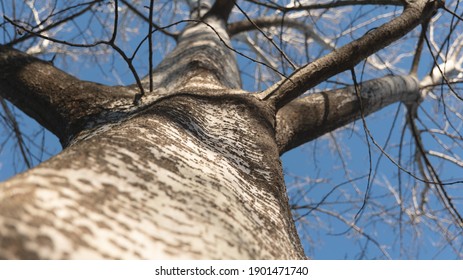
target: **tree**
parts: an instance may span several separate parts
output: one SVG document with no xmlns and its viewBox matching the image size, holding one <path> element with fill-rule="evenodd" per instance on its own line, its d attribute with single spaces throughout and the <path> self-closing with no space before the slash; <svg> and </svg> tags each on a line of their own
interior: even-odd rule
<svg viewBox="0 0 463 280">
<path fill-rule="evenodd" d="M 26 0 L 34 16 L 29 19 L 5 13 L 3 25 L 5 42 L 0 48 L 0 94 L 58 137 L 64 150 L 51 159 L 3 183 L 0 190 L 0 258 L 206 258 L 305 259 L 291 210 L 298 220 L 314 210 L 321 211 L 320 204 L 290 204 L 283 176 L 280 155 L 361 118 L 368 145 L 381 148 L 369 130 L 364 117 L 398 101 L 405 105 L 406 126 L 414 140 L 415 151 L 410 153 L 417 170 L 412 170 L 384 149 L 379 149 L 410 181 L 421 198 L 412 214 L 403 202 L 402 192 L 391 187 L 391 193 L 396 194 L 398 209 L 413 219 L 419 211 L 430 215 L 427 202 L 432 192 L 442 205 L 447 218 L 445 234 L 461 233 L 463 221 L 449 187 L 463 183 L 460 179 L 443 180 L 431 156 L 462 165 L 450 146 L 441 154 L 424 147 L 422 132 L 449 137 L 452 144 L 461 148 L 459 128 L 445 115 L 452 128 L 438 131 L 420 129 L 419 108 L 423 108 L 423 101 L 435 97 L 434 89 L 449 90 L 440 97 L 445 107 L 462 121 L 457 109 L 446 98 L 461 99 L 456 88 L 459 82 L 461 35 L 454 31 L 461 19 L 456 13 L 459 4 L 425 0 L 403 1 L 330 1 L 314 4 L 310 1 L 275 2 L 271 1 L 188 1 L 189 17 L 179 16 L 161 24 L 153 20 L 156 9 L 176 9 L 183 1 L 160 2 L 116 1 L 67 2 L 62 8 L 56 0 L 41 10 L 39 4 Z M 128 86 L 110 86 L 81 80 L 53 66 L 55 56 L 48 61 L 28 54 L 48 49 L 50 44 L 67 48 L 79 48 L 88 53 L 112 52 L 120 56 L 136 82 Z M 394 15 L 347 42 L 345 37 L 336 38 L 317 28 L 316 22 L 336 10 L 358 5 L 370 7 L 394 6 Z M 434 58 L 432 71 L 427 76 L 419 72 L 424 46 L 432 50 L 436 41 L 428 39 L 427 32 L 434 27 L 435 14 L 452 16 L 447 35 Z M 260 81 L 269 87 L 253 92 L 243 89 L 236 56 L 245 58 L 253 62 Z M 100 18 L 99 12 L 106 16 L 100 37 L 91 25 L 75 38 L 64 32 L 75 19 L 81 16 Z M 147 31 L 130 52 L 120 46 L 132 27 L 130 21 L 135 17 L 145 24 Z M 154 67 L 153 36 L 160 34 L 175 41 L 175 47 Z M 404 62 L 399 55 L 393 56 L 406 36 L 416 37 L 409 61 L 410 72 L 394 71 Z M 366 189 L 362 203 L 349 226 L 359 232 L 357 222 L 368 202 L 374 177 L 371 158 Z M 134 59 L 141 47 L 148 45 L 147 77 L 141 79 Z M 351 86 L 329 90 L 330 79 L 336 76 L 338 85 L 347 82 L 343 72 L 351 79 Z M 369 81 L 363 81 L 364 72 L 373 70 L 379 74 Z M 393 43 L 398 44 L 387 49 L 391 55 L 383 62 L 380 51 Z M 229 38 L 235 38 L 242 43 L 234 46 Z M 354 22 L 348 28 L 356 36 Z M 380 75 L 385 68 L 393 75 Z M 16 130 L 19 144 L 22 135 Z M 381 14 L 373 14 L 379 22 Z M 272 32 L 280 35 L 274 40 Z M 89 43 L 88 34 L 94 37 Z"/>
</svg>

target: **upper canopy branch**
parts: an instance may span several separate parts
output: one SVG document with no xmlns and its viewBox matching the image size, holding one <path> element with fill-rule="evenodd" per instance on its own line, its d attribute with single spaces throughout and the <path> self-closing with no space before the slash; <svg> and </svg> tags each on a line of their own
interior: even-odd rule
<svg viewBox="0 0 463 280">
<path fill-rule="evenodd" d="M 439 7 L 439 2 L 434 1 L 430 2 L 426 0 L 418 0 L 407 5 L 401 15 L 396 18 L 372 31 L 323 57 L 296 70 L 290 77 L 286 78 L 275 84 L 260 94 L 261 98 L 269 101 L 278 109 L 316 85 L 333 76 L 346 70 L 350 69 L 364 59 L 402 37 L 413 29 L 425 20 L 432 16 Z"/>
<path fill-rule="evenodd" d="M 264 7 L 282 11 L 282 12 L 299 11 L 311 10 L 322 9 L 327 9 L 339 7 L 358 5 L 389 5 L 398 6 L 403 5 L 403 0 L 344 0 L 332 1 L 324 3 L 318 3 L 302 5 L 296 0 L 294 6 L 285 6 L 279 5 L 274 2 L 264 2 L 257 0 L 245 0 L 247 1 Z"/>
<path fill-rule="evenodd" d="M 230 14 L 235 4 L 235 0 L 216 0 L 214 4 L 207 14 L 205 15 L 207 16 L 214 15 L 218 17 L 224 21 L 225 22 L 227 22 Z"/>
<path fill-rule="evenodd" d="M 328 49 L 334 49 L 334 46 L 327 40 L 318 35 L 312 27 L 301 21 L 290 17 L 274 16 L 264 16 L 252 20 L 252 22 L 248 20 L 244 20 L 236 22 L 230 23 L 227 29 L 230 37 L 234 36 L 243 32 L 251 31 L 260 28 L 279 27 L 283 26 L 287 28 L 292 28 L 299 31 L 305 35 L 309 38 L 311 38 L 323 46 Z"/>
</svg>

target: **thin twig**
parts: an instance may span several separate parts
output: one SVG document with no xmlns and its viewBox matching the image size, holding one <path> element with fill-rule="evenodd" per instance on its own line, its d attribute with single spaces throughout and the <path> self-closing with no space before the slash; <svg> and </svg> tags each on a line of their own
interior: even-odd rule
<svg viewBox="0 0 463 280">
<path fill-rule="evenodd" d="M 26 165 L 29 169 L 33 166 L 28 156 L 27 148 L 25 147 L 25 143 L 19 126 L 14 116 L 4 99 L 0 97 L 0 101 L 2 108 L 4 111 L 6 115 L 6 121 L 10 123 L 18 144 L 21 155 Z"/>
<path fill-rule="evenodd" d="M 16 27 L 26 32 L 34 35 L 45 40 L 48 40 L 55 43 L 66 45 L 73 47 L 84 48 L 94 47 L 100 45 L 108 45 L 120 55 L 127 64 L 135 79 L 138 87 L 141 92 L 135 96 L 134 100 L 134 104 L 137 105 L 142 96 L 144 96 L 145 92 L 141 82 L 141 80 L 132 62 L 134 57 L 129 58 L 121 48 L 116 45 L 115 41 L 117 36 L 118 14 L 118 1 L 116 0 L 115 3 L 114 23 L 113 30 L 110 40 L 102 40 L 89 44 L 81 44 L 73 43 L 63 40 L 61 40 L 43 35 L 39 32 L 35 32 L 24 27 L 16 23 L 11 19 L 4 15 L 4 19 Z"/>
<path fill-rule="evenodd" d="M 248 21 L 252 23 L 256 30 L 257 30 L 274 46 L 285 60 L 290 64 L 293 69 L 296 69 L 297 67 L 289 58 L 280 47 L 276 44 L 275 44 L 274 40 L 267 35 L 260 27 L 256 25 L 253 21 L 247 14 L 244 10 L 242 10 L 240 6 L 238 4 L 234 5 L 237 7 L 246 18 Z"/>
<path fill-rule="evenodd" d="M 83 14 L 88 11 L 92 8 L 94 4 L 98 3 L 100 1 L 96 1 L 89 3 L 89 5 L 85 8 L 74 14 L 68 17 L 51 24 L 45 27 L 38 31 L 34 32 L 30 32 L 26 30 L 21 26 L 16 26 L 29 33 L 21 37 L 11 41 L 6 44 L 6 46 L 12 46 L 19 43 L 31 38 L 34 36 L 39 36 L 36 34 L 40 34 L 58 26 L 71 20 Z M 12 23 L 12 21 L 8 20 L 6 16 L 3 17 L 9 22 Z"/>
<path fill-rule="evenodd" d="M 431 176 L 434 181 L 432 184 L 436 186 L 437 192 L 442 202 L 451 215 L 455 220 L 459 228 L 463 229 L 463 218 L 459 212 L 455 207 L 452 201 L 452 199 L 448 194 L 444 186 L 444 185 L 434 167 L 430 161 L 428 157 L 423 144 L 414 120 L 415 116 L 416 115 L 412 112 L 410 110 L 408 114 L 410 127 L 414 140 L 415 138 L 415 144 L 418 150 L 420 155 L 424 162 Z"/>
<path fill-rule="evenodd" d="M 156 24 L 151 20 L 147 17 L 135 7 L 127 1 L 125 0 L 120 0 L 123 4 L 127 6 L 130 10 L 138 16 L 145 20 L 147 22 L 151 24 L 155 29 L 168 36 L 173 38 L 173 39 L 177 40 L 178 36 L 178 34 L 173 33 L 166 30 L 166 27 L 162 27 Z"/>
</svg>

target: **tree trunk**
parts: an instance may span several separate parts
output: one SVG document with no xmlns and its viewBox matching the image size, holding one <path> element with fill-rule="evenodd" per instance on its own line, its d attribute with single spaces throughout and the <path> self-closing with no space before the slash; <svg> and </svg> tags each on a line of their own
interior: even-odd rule
<svg viewBox="0 0 463 280">
<path fill-rule="evenodd" d="M 69 127 L 60 131 L 62 143 L 69 145 L 60 154 L 35 168 L 8 181 L 0 187 L 0 258 L 43 258 L 48 259 L 107 258 L 284 259 L 301 259 L 305 257 L 290 213 L 275 134 L 275 111 L 250 95 L 241 95 L 239 75 L 233 53 L 226 47 L 229 42 L 223 17 L 212 14 L 202 19 L 206 23 L 192 22 L 178 39 L 178 46 L 154 71 L 155 92 L 144 97 L 136 110 L 125 104 L 124 110 L 106 101 L 103 112 L 86 112 L 86 116 L 61 116 L 80 109 L 74 107 L 56 113 L 65 125 L 56 125 L 55 120 L 53 127 Z M 18 67 L 10 67 L 6 80 L 24 76 L 33 63 L 28 60 Z M 47 115 L 46 105 L 35 109 L 35 115 Z M 11 98 L 19 107 L 28 101 Z M 27 73 L 25 79 L 32 80 L 36 72 Z M 19 91 L 25 86 L 23 82 L 14 89 Z M 86 105 L 75 101 L 73 106 Z M 41 70 L 52 66 L 40 65 Z"/>
<path fill-rule="evenodd" d="M 278 151 L 275 143 L 271 121 L 252 99 L 232 95 L 202 96 L 180 94 L 161 101 L 128 120 L 100 128 L 100 132 L 86 138 L 67 148 L 59 155 L 32 170 L 14 178 L 2 186 L 0 209 L 2 234 L 0 257 L 5 258 L 137 258 L 291 259 L 304 257 L 289 210 Z"/>
</svg>

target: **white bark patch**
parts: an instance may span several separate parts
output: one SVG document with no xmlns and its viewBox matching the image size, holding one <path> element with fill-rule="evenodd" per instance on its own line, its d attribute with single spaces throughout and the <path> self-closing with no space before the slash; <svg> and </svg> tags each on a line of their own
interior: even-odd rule
<svg viewBox="0 0 463 280">
<path fill-rule="evenodd" d="M 406 103 L 411 102 L 416 102 L 420 95 L 419 84 L 415 77 L 409 76 L 388 76 L 383 78 L 367 81 L 363 83 L 360 87 L 359 95 L 362 97 L 364 104 L 364 108 L 367 112 L 371 112 L 395 102 L 401 101 Z M 346 88 L 340 92 L 347 95 L 337 104 L 336 110 L 346 107 L 346 104 L 354 103 L 358 103 L 358 99 L 355 88 L 356 87 L 352 86 Z"/>
<path fill-rule="evenodd" d="M 415 102 L 419 96 L 419 83 L 416 78 L 409 76 L 388 76 L 386 77 L 366 82 L 364 86 L 361 89 L 361 96 L 368 99 L 370 103 L 374 105 L 374 107 L 384 107 L 384 106 L 398 101 L 407 102 Z"/>
</svg>

